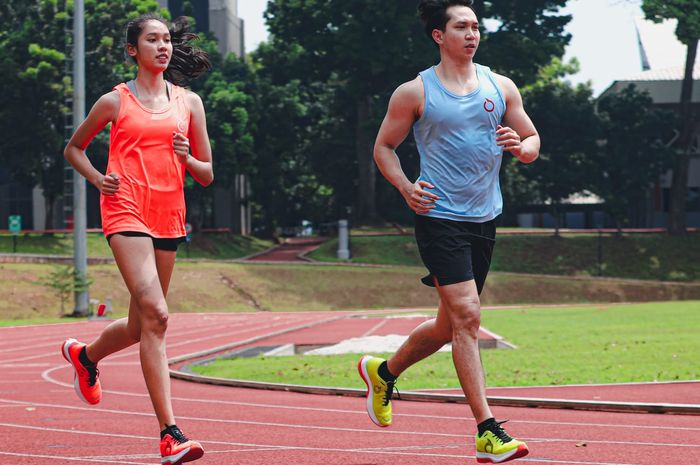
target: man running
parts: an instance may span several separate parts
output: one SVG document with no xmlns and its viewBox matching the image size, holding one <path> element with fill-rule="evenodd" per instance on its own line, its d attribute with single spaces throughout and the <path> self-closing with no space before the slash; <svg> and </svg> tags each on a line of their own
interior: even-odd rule
<svg viewBox="0 0 700 465">
<path fill-rule="evenodd" d="M 391 397 L 396 378 L 410 366 L 432 354 L 451 341 L 454 364 L 464 393 L 477 423 L 476 446 L 477 462 L 501 463 L 528 455 L 528 445 L 509 436 L 494 418 L 486 399 L 484 375 L 479 353 L 480 295 L 488 272 L 495 240 L 495 221 L 502 211 L 499 175 L 503 151 L 508 151 L 524 163 L 531 163 L 539 156 L 540 140 L 533 123 L 525 112 L 519 91 L 512 81 L 473 61 L 480 39 L 480 26 L 470 0 L 422 0 L 418 8 L 426 33 L 440 49 L 440 63 L 422 72 L 413 80 L 399 86 L 393 95 L 376 140 L 374 158 L 384 177 L 400 191 L 409 207 L 415 212 L 415 234 L 421 257 L 429 273 L 421 282 L 436 288 L 439 298 L 438 317 L 419 325 L 395 354 L 386 360 L 364 355 L 357 368 L 368 387 L 367 410 L 373 422 L 380 426 L 389 426 L 392 421 Z M 395 151 L 412 129 L 420 156 L 420 175 L 416 183 L 407 179 Z"/>
</svg>

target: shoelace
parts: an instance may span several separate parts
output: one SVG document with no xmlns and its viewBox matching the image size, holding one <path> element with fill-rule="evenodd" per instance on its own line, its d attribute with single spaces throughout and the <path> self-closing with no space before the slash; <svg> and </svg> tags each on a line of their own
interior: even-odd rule
<svg viewBox="0 0 700 465">
<path fill-rule="evenodd" d="M 99 375 L 99 370 L 96 366 L 94 367 L 86 367 L 88 371 L 89 376 L 88 383 L 91 387 L 95 385 L 98 377 Z"/>
<path fill-rule="evenodd" d="M 391 400 L 392 398 L 393 391 L 396 390 L 397 396 L 400 400 L 401 399 L 399 390 L 395 386 L 395 381 L 391 382 L 387 382 L 387 388 L 382 402 L 383 406 L 387 406 Z"/>
<path fill-rule="evenodd" d="M 182 433 L 182 431 L 176 426 L 169 426 L 168 429 L 171 435 L 175 440 L 181 444 L 185 443 L 190 440 Z"/>
<path fill-rule="evenodd" d="M 96 365 L 97 364 L 92 364 L 88 365 L 81 362 L 81 364 L 87 372 L 88 376 L 88 386 L 93 387 L 96 383 L 97 379 L 99 376 L 99 370 Z"/>
<path fill-rule="evenodd" d="M 502 420 L 504 421 L 496 422 L 495 426 L 490 430 L 494 435 L 505 444 L 513 440 L 502 428 L 501 425 L 507 422 L 509 420 Z"/>
</svg>

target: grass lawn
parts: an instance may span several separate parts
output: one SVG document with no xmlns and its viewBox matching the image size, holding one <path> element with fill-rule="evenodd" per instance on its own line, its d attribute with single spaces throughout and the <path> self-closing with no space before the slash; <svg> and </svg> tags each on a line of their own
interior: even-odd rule
<svg viewBox="0 0 700 465">
<path fill-rule="evenodd" d="M 80 321 L 85 321 L 85 318 L 72 318 L 68 319 L 64 318 L 49 318 L 41 318 L 19 319 L 0 319 L 0 327 L 21 326 L 36 325 L 47 324 L 68 323 L 72 323 Z"/>
<path fill-rule="evenodd" d="M 700 340 L 697 336 L 697 329 L 700 325 L 700 301 L 627 305 L 603 305 L 594 307 L 542 308 L 484 311 L 482 324 L 518 346 L 516 350 L 498 349 L 482 350 L 482 357 L 489 386 L 516 386 L 700 379 L 700 367 L 695 356 L 700 352 Z M 194 365 L 195 372 L 214 376 L 297 384 L 365 388 L 355 369 L 360 355 L 351 354 L 340 356 L 257 357 L 217 361 L 208 365 Z M 399 389 L 455 388 L 459 386 L 449 353 L 438 353 L 412 367 L 400 377 Z"/>
<path fill-rule="evenodd" d="M 425 269 L 416 267 L 391 267 L 387 268 L 325 265 L 319 266 L 280 264 L 247 264 L 210 261 L 176 263 L 167 300 L 171 312 L 231 311 L 291 311 L 382 308 L 435 308 L 437 301 L 435 290 L 419 283 Z M 487 305 L 554 303 L 635 302 L 700 299 L 700 283 L 688 284 L 602 280 L 586 277 L 574 278 L 491 273 L 482 296 L 482 304 Z M 53 289 L 36 283 L 60 265 L 36 264 L 0 264 L 0 319 L 58 318 L 62 315 L 60 301 Z M 108 297 L 112 298 L 115 315 L 126 314 L 129 296 L 115 264 L 90 265 L 88 272 L 92 281 L 90 296 L 103 302 Z M 63 312 L 72 311 L 72 297 Z"/>
<path fill-rule="evenodd" d="M 631 234 L 619 236 L 604 235 L 600 241 L 602 256 L 599 264 L 598 257 L 599 237 L 588 235 L 540 236 L 512 236 L 502 235 L 498 236 L 491 271 L 577 276 L 598 276 L 601 271 L 603 276 L 608 277 L 654 280 L 685 281 L 700 281 L 700 235 L 694 233 L 679 237 L 662 234 Z M 363 263 L 421 266 L 421 261 L 413 236 L 381 236 L 377 237 L 351 237 L 352 262 Z M 331 240 L 309 255 L 314 260 L 336 262 L 337 240 Z"/>
<path fill-rule="evenodd" d="M 226 233 L 208 233 L 204 234 L 194 234 L 190 243 L 179 247 L 178 256 L 182 258 L 200 258 L 235 259 L 265 250 L 274 244 L 270 241 L 248 236 L 243 236 Z M 30 254 L 65 255 L 72 255 L 73 239 L 72 234 L 59 233 L 47 235 L 30 233 L 17 236 L 17 253 Z M 87 238 L 87 251 L 89 257 L 112 257 L 112 253 L 102 233 L 88 233 Z M 10 234 L 0 234 L 0 253 L 13 253 L 13 240 Z"/>
</svg>

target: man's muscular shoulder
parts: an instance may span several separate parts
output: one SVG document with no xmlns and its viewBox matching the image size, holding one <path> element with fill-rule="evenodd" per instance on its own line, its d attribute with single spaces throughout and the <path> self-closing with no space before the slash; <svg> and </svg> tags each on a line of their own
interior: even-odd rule
<svg viewBox="0 0 700 465">
<path fill-rule="evenodd" d="M 406 111 L 410 111 L 418 117 L 422 114 L 424 103 L 424 91 L 423 82 L 419 75 L 414 79 L 402 84 L 397 88 L 392 96 L 392 105 Z"/>
</svg>

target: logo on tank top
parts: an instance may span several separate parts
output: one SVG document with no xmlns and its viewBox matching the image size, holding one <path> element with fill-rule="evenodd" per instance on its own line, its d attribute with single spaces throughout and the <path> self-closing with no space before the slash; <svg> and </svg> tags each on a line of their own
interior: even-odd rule
<svg viewBox="0 0 700 465">
<path fill-rule="evenodd" d="M 485 110 L 486 111 L 490 113 L 494 111 L 495 109 L 495 105 L 493 101 L 488 98 L 485 98 L 485 102 L 484 102 L 483 106 Z"/>
<path fill-rule="evenodd" d="M 184 98 L 178 97 L 176 100 L 176 122 L 178 133 L 186 134 L 188 129 L 187 124 L 187 110 Z"/>
</svg>

